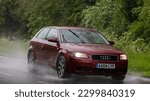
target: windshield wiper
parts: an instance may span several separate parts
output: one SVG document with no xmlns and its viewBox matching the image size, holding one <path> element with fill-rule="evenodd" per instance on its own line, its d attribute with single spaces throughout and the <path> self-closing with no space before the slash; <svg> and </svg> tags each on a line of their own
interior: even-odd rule
<svg viewBox="0 0 150 101">
<path fill-rule="evenodd" d="M 83 43 L 85 43 L 77 34 L 72 31 L 73 30 L 68 29 L 68 31 L 69 31 L 78 38 L 79 38 L 79 40 Z"/>
</svg>

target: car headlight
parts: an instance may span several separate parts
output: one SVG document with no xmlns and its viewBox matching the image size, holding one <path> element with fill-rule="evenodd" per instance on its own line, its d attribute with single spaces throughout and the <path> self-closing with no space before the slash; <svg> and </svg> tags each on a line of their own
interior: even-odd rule
<svg viewBox="0 0 150 101">
<path fill-rule="evenodd" d="M 77 52 L 73 52 L 74 57 L 81 58 L 88 58 L 88 55 L 84 53 Z"/>
<path fill-rule="evenodd" d="M 123 54 L 121 55 L 120 56 L 120 60 L 127 60 L 127 55 Z"/>
</svg>

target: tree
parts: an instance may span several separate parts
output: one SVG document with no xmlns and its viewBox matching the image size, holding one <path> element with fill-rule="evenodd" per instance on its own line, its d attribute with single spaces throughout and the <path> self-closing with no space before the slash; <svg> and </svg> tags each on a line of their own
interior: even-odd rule
<svg viewBox="0 0 150 101">
<path fill-rule="evenodd" d="M 18 26 L 18 22 L 14 13 L 14 11 L 17 6 L 16 0 L 1 0 L 0 3 L 0 21 L 1 29 L 4 28 L 6 32 L 7 31 L 10 31 L 8 30 L 12 31 L 16 30 L 19 25 Z"/>
<path fill-rule="evenodd" d="M 142 38 L 146 41 L 144 42 L 149 42 L 150 38 L 150 33 L 149 35 L 150 31 L 150 1 L 148 0 L 144 0 L 144 5 L 142 6 L 140 6 L 136 8 L 134 8 L 133 12 L 134 16 L 136 14 L 138 16 L 138 20 L 137 18 L 130 26 L 130 28 L 128 32 L 128 34 L 129 32 L 131 37 L 134 41 L 135 40 L 138 38 Z"/>
<path fill-rule="evenodd" d="M 81 14 L 83 9 L 86 8 L 87 5 L 93 5 L 95 0 L 56 0 L 58 1 L 54 0 L 34 0 L 30 1 L 26 0 L 28 1 L 23 3 L 25 4 L 21 7 L 24 7 L 24 9 L 19 9 L 20 12 L 17 14 L 22 14 L 22 11 L 24 11 L 22 19 L 25 19 L 22 21 L 25 21 L 27 26 L 29 30 L 29 33 L 35 34 L 39 29 L 45 26 L 55 25 L 72 26 L 78 25 L 79 26 L 81 22 Z M 18 0 L 20 1 L 22 0 Z M 31 3 L 28 3 L 29 2 Z"/>
<path fill-rule="evenodd" d="M 126 17 L 122 9 L 123 9 L 122 4 L 121 6 L 121 2 L 117 2 L 121 0 L 98 0 L 100 1 L 96 3 L 96 5 L 89 7 L 83 11 L 83 16 L 84 16 L 83 20 L 83 24 L 87 27 L 89 27 L 96 28 L 96 29 L 107 33 L 114 34 L 118 35 L 119 36 L 126 31 L 127 31 L 127 28 L 129 24 L 129 20 Z"/>
</svg>

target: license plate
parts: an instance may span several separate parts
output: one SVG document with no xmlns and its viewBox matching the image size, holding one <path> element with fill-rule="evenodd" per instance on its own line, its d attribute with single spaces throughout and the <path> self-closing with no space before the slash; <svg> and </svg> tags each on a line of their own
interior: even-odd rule
<svg viewBox="0 0 150 101">
<path fill-rule="evenodd" d="M 96 68 L 101 69 L 115 69 L 115 64 L 98 64 L 97 63 Z"/>
</svg>

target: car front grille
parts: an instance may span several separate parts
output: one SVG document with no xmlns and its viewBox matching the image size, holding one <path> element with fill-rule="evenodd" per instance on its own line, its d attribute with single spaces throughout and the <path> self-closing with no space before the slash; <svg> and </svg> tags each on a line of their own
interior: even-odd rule
<svg viewBox="0 0 150 101">
<path fill-rule="evenodd" d="M 108 61 L 118 61 L 118 57 L 117 56 L 107 55 L 92 55 L 92 59 L 95 60 Z"/>
</svg>

